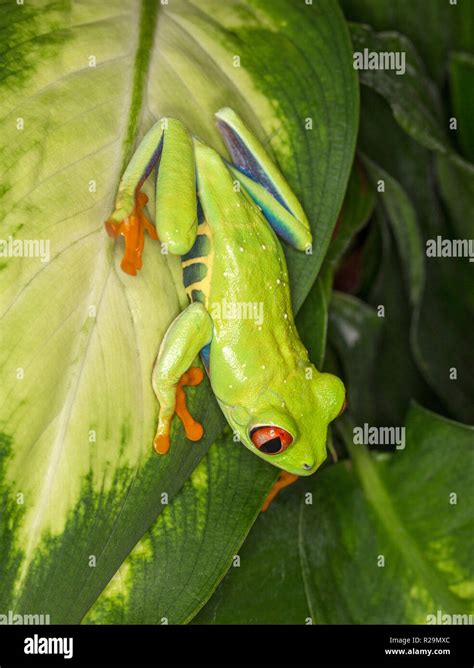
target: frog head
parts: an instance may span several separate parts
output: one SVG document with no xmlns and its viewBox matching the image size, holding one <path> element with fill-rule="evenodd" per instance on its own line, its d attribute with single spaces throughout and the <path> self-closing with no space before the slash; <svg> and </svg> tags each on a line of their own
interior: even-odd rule
<svg viewBox="0 0 474 668">
<path fill-rule="evenodd" d="M 319 372 L 312 365 L 291 374 L 277 385 L 278 389 L 273 385 L 262 390 L 255 401 L 243 402 L 236 406 L 221 406 L 228 421 L 243 444 L 257 456 L 282 469 L 299 476 L 311 475 L 325 461 L 327 454 L 326 449 L 327 431 L 329 423 L 344 411 L 345 405 L 345 389 L 341 380 L 332 374 Z"/>
</svg>

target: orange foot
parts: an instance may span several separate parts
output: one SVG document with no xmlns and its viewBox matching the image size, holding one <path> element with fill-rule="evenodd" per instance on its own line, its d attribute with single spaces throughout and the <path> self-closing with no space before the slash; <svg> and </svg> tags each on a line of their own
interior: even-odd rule
<svg viewBox="0 0 474 668">
<path fill-rule="evenodd" d="M 282 489 L 288 486 L 293 483 L 297 480 L 299 476 L 290 473 L 285 471 L 281 471 L 276 482 L 274 484 L 272 488 L 266 498 L 262 506 L 261 511 L 264 512 L 266 511 L 274 499 Z"/>
<path fill-rule="evenodd" d="M 178 383 L 176 390 L 176 405 L 175 412 L 183 424 L 186 436 L 190 441 L 197 441 L 202 438 L 204 431 L 202 425 L 194 420 L 187 408 L 186 397 L 184 386 L 194 386 L 200 384 L 203 379 L 203 371 L 198 367 L 193 367 L 183 374 Z M 169 451 L 170 443 L 170 437 L 169 435 L 171 423 L 171 419 L 167 426 L 166 432 L 157 434 L 154 440 L 154 445 L 155 451 L 159 454 L 165 454 Z"/>
<path fill-rule="evenodd" d="M 130 215 L 121 222 L 116 222 L 110 219 L 105 223 L 106 232 L 113 238 L 117 238 L 118 235 L 122 235 L 125 240 L 125 253 L 121 263 L 121 267 L 123 271 L 131 275 L 136 275 L 137 271 L 141 269 L 142 265 L 142 255 L 145 241 L 144 232 L 146 230 L 151 238 L 157 241 L 158 237 L 155 228 L 150 222 L 142 210 L 148 201 L 148 196 L 138 190 L 135 200 L 135 205 Z"/>
</svg>

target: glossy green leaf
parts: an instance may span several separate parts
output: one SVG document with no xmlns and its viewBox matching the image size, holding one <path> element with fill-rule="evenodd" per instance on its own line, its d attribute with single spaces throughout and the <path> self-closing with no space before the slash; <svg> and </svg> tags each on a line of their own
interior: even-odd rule
<svg viewBox="0 0 474 668">
<path fill-rule="evenodd" d="M 326 338 L 328 310 L 333 286 L 334 273 L 342 256 L 357 233 L 367 222 L 373 211 L 375 203 L 375 193 L 368 180 L 365 168 L 360 160 L 356 159 L 352 169 L 344 200 L 332 238 L 324 262 L 322 270 L 298 314 L 297 325 L 304 344 L 310 354 L 310 358 L 318 368 L 323 369 L 326 348 Z"/>
<path fill-rule="evenodd" d="M 337 297 L 331 303 L 329 341 L 336 348 L 345 369 L 344 377 L 348 386 L 348 396 L 349 406 L 362 422 L 384 425 L 401 425 L 412 398 L 425 401 L 434 406 L 439 407 L 417 368 L 410 346 L 410 331 L 413 310 L 410 304 L 407 283 L 403 281 L 403 272 L 409 273 L 398 257 L 398 249 L 391 229 L 394 222 L 380 209 L 377 213 L 376 222 L 381 237 L 380 262 L 377 272 L 365 296 L 372 308 L 368 313 L 361 309 L 360 302 L 348 297 L 344 301 Z M 387 206 L 399 212 L 407 202 L 389 201 L 392 194 L 389 188 L 384 194 Z M 419 255 L 407 260 L 416 268 L 419 261 Z M 347 332 L 353 332 L 354 347 Z M 399 233 L 406 240 L 402 227 Z M 393 184 L 394 192 L 398 194 L 398 188 Z"/>
<path fill-rule="evenodd" d="M 414 406 L 409 413 L 406 425 L 405 448 L 390 455 L 370 455 L 362 445 L 353 445 L 351 430 L 346 434 L 353 460 L 329 467 L 318 476 L 301 481 L 277 501 L 267 514 L 258 519 L 240 553 L 240 568 L 231 569 L 214 596 L 195 621 L 201 623 L 334 623 L 427 623 L 439 614 L 470 615 L 473 609 L 472 552 L 472 521 L 473 481 L 472 468 L 465 468 L 473 456 L 474 430 Z"/>
<path fill-rule="evenodd" d="M 140 537 L 163 510 L 163 493 L 171 500 L 224 426 L 206 383 L 191 393 L 191 409 L 205 425 L 206 441 L 189 445 L 176 423 L 170 455 L 161 459 L 151 452 L 158 406 L 149 383 L 153 361 L 166 328 L 184 302 L 178 260 L 162 255 L 158 244 L 146 243 L 143 269 L 135 279 L 124 275 L 117 265 L 123 250 L 107 237 L 102 226 L 110 211 L 121 172 L 139 138 L 161 115 L 173 115 L 184 121 L 190 130 L 218 149 L 224 149 L 214 124 L 213 112 L 227 104 L 237 110 L 259 136 L 303 200 L 317 241 L 313 256 L 288 255 L 295 305 L 301 304 L 321 264 L 342 201 L 353 158 L 358 112 L 357 82 L 349 63 L 350 43 L 338 6 L 329 1 L 290 10 L 284 1 L 239 0 L 226 7 L 216 0 L 201 2 L 177 0 L 165 7 L 158 0 L 63 3 L 38 2 L 19 5 L 12 3 L 1 14 L 3 42 L 9 46 L 0 78 L 3 177 L 0 204 L 5 238 L 49 242 L 50 263 L 34 258 L 2 258 L 0 354 L 1 382 L 1 551 L 7 574 L 0 586 L 2 608 L 49 614 L 53 622 L 78 622 Z M 312 116 L 313 130 L 306 129 L 305 119 Z"/>
</svg>

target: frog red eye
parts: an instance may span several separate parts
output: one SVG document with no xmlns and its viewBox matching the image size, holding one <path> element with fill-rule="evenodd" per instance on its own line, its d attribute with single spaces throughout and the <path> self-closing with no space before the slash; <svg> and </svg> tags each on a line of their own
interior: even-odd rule
<svg viewBox="0 0 474 668">
<path fill-rule="evenodd" d="M 253 443 L 258 450 L 266 454 L 273 455 L 279 454 L 285 451 L 290 446 L 293 441 L 293 438 L 290 433 L 280 427 L 272 426 L 261 426 L 253 429 L 251 432 L 250 436 Z"/>
</svg>

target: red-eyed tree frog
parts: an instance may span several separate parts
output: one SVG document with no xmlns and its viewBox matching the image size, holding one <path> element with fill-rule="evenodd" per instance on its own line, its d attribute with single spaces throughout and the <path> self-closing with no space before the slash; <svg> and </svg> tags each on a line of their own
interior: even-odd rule
<svg viewBox="0 0 474 668">
<path fill-rule="evenodd" d="M 319 372 L 310 361 L 294 324 L 285 258 L 277 235 L 299 251 L 308 251 L 312 242 L 311 230 L 301 204 L 256 137 L 234 111 L 224 107 L 215 116 L 233 163 L 226 161 L 216 151 L 190 135 L 182 123 L 172 118 L 161 120 L 148 131 L 121 178 L 113 214 L 105 225 L 110 236 L 124 235 L 125 253 L 120 267 L 132 276 L 141 268 L 145 230 L 167 247 L 168 252 L 181 256 L 184 286 L 190 303 L 170 325 L 160 347 L 152 375 L 152 384 L 159 403 L 159 417 L 154 449 L 161 454 L 168 452 L 171 421 L 175 413 L 182 419 L 188 439 L 199 440 L 204 431 L 187 410 L 183 386 L 198 384 L 204 376 L 200 368 L 191 366 L 199 353 L 210 380 L 212 390 L 231 428 L 245 446 L 256 455 L 283 470 L 276 488 L 281 488 L 299 476 L 311 475 L 326 458 L 327 425 L 342 412 L 345 405 L 345 387 L 337 376 Z M 141 191 L 142 184 L 156 167 L 155 228 L 142 212 L 148 198 Z"/>
</svg>

